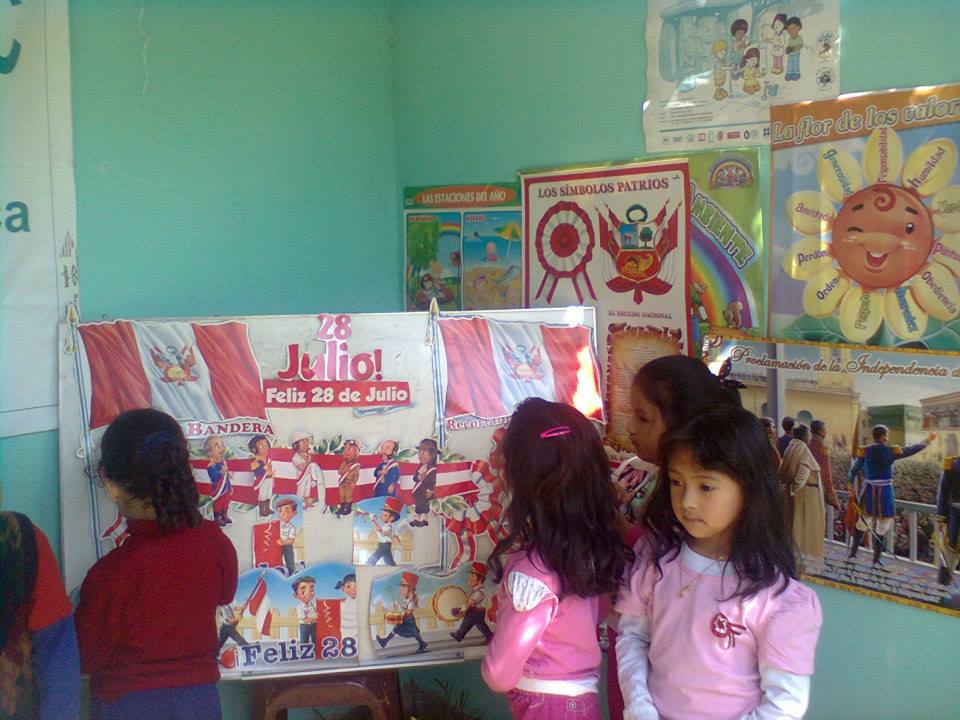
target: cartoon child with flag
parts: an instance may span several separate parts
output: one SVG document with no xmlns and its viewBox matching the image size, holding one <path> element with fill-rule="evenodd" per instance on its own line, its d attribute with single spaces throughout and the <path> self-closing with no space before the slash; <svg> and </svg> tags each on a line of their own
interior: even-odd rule
<svg viewBox="0 0 960 720">
<path fill-rule="evenodd" d="M 254 475 L 253 487 L 258 494 L 259 517 L 268 517 L 271 511 L 270 507 L 273 494 L 273 480 L 274 472 L 269 457 L 270 442 L 265 435 L 260 434 L 252 436 L 248 442 L 248 448 L 254 456 L 250 464 Z"/>
<path fill-rule="evenodd" d="M 323 486 L 322 471 L 312 458 L 311 449 L 313 442 L 313 436 L 308 432 L 301 430 L 294 430 L 290 436 L 290 442 L 294 453 L 292 462 L 297 473 L 297 495 L 303 498 L 303 508 L 307 509 L 315 505 L 319 499 L 319 488 Z"/>
<path fill-rule="evenodd" d="M 429 525 L 428 516 L 431 501 L 435 496 L 435 491 L 437 479 L 437 468 L 439 453 L 437 442 L 432 439 L 428 438 L 422 440 L 417 447 L 420 464 L 415 473 L 412 493 L 415 504 L 416 518 L 409 523 L 412 527 L 425 527 Z"/>
<path fill-rule="evenodd" d="M 421 636 L 414 614 L 419 606 L 418 596 L 415 590 L 420 576 L 410 572 L 404 572 L 401 577 L 400 592 L 400 611 L 402 618 L 400 622 L 395 624 L 391 632 L 385 638 L 377 634 L 376 638 L 380 648 L 385 648 L 392 638 L 396 636 L 415 639 L 418 644 L 417 654 L 424 653 L 428 645 Z"/>
<path fill-rule="evenodd" d="M 336 512 L 336 517 L 343 517 L 352 513 L 353 494 L 358 481 L 361 465 L 358 459 L 362 448 L 359 442 L 349 438 L 344 444 L 342 452 L 342 462 L 338 470 L 338 483 L 340 504 Z"/>
<path fill-rule="evenodd" d="M 375 481 L 373 491 L 373 497 L 397 497 L 399 493 L 399 486 L 400 474 L 399 463 L 394 459 L 398 448 L 398 442 L 394 440 L 384 440 L 380 445 L 377 452 L 380 456 L 381 460 L 374 470 Z"/>
<path fill-rule="evenodd" d="M 211 499 L 213 503 L 213 520 L 222 527 L 233 523 L 228 515 L 229 506 L 232 494 L 232 487 L 230 481 L 230 474 L 226 457 L 226 445 L 220 436 L 213 435 L 206 438 L 202 446 L 208 460 L 207 472 L 211 485 Z"/>
</svg>

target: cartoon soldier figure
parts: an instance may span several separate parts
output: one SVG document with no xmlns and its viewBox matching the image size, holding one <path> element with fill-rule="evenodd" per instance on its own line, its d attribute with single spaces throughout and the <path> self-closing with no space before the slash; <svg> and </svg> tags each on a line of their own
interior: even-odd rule
<svg viewBox="0 0 960 720">
<path fill-rule="evenodd" d="M 226 447 L 223 439 L 219 436 L 208 436 L 202 445 L 208 459 L 207 473 L 211 484 L 211 498 L 213 502 L 213 519 L 220 527 L 232 524 L 232 520 L 228 517 L 228 513 L 232 492 L 228 463 L 225 457 Z"/>
<path fill-rule="evenodd" d="M 352 504 L 354 491 L 359 478 L 361 464 L 358 459 L 362 447 L 358 441 L 350 439 L 345 441 L 342 453 L 342 462 L 338 470 L 338 483 L 340 504 L 336 512 L 337 518 L 351 514 Z"/>
<path fill-rule="evenodd" d="M 415 473 L 412 493 L 415 504 L 416 518 L 409 524 L 414 527 L 428 527 L 428 515 L 430 507 L 430 500 L 434 499 L 437 477 L 437 465 L 439 453 L 437 442 L 429 438 L 421 441 L 417 447 L 420 464 Z"/>
<path fill-rule="evenodd" d="M 485 620 L 486 606 L 486 592 L 484 588 L 484 583 L 487 572 L 487 566 L 479 562 L 474 562 L 468 575 L 468 581 L 471 591 L 468 595 L 468 605 L 466 609 L 454 608 L 453 612 L 454 616 L 462 614 L 462 620 L 458 629 L 450 634 L 456 641 L 461 642 L 470 630 L 475 627 L 484 637 L 485 643 L 491 640 L 493 633 L 487 625 Z"/>
<path fill-rule="evenodd" d="M 400 475 L 399 464 L 395 459 L 399 443 L 395 440 L 384 440 L 378 449 L 381 460 L 375 468 L 374 473 L 375 482 L 373 492 L 374 497 L 380 497 L 387 496 L 394 497 L 398 496 Z"/>
<path fill-rule="evenodd" d="M 397 636 L 416 639 L 418 643 L 417 654 L 425 652 L 427 645 L 420 633 L 414 614 L 419 605 L 416 590 L 419 576 L 409 572 L 404 572 L 401 577 L 400 594 L 400 610 L 402 614 L 402 619 L 400 623 L 395 624 L 392 630 L 386 637 L 376 636 L 377 641 L 381 648 L 385 648 L 393 637 Z"/>
<path fill-rule="evenodd" d="M 292 575 L 295 571 L 294 545 L 297 534 L 297 528 L 293 521 L 297 507 L 296 501 L 290 498 L 286 498 L 277 502 L 277 510 L 280 520 L 277 544 L 281 546 L 281 552 L 287 575 Z"/>
<path fill-rule="evenodd" d="M 324 486 L 320 467 L 312 460 L 311 449 L 313 438 L 311 434 L 302 430 L 294 430 L 290 436 L 290 442 L 294 453 L 292 462 L 297 473 L 296 483 L 297 487 L 297 495 L 303 498 L 303 508 L 307 509 L 318 503 L 320 487 Z"/>
<path fill-rule="evenodd" d="M 250 463 L 254 476 L 253 489 L 258 492 L 259 517 L 269 517 L 271 510 L 270 506 L 273 495 L 273 479 L 274 473 L 272 464 L 269 458 L 270 441 L 265 435 L 260 434 L 252 436 L 248 442 L 248 448 L 254 456 Z"/>
<path fill-rule="evenodd" d="M 384 565 L 396 566 L 392 553 L 392 546 L 396 533 L 395 525 L 402 512 L 403 505 L 401 499 L 394 497 L 388 497 L 386 501 L 379 521 L 371 516 L 371 520 L 376 534 L 377 542 L 377 548 L 367 561 L 366 565 L 376 565 L 382 558 Z"/>
<path fill-rule="evenodd" d="M 873 569 L 886 571 L 880 561 L 885 545 L 884 539 L 891 529 L 895 513 L 893 474 L 894 463 L 924 450 L 935 437 L 936 433 L 931 433 L 925 442 L 905 447 L 887 445 L 888 429 L 885 425 L 876 425 L 871 430 L 874 443 L 858 450 L 856 459 L 849 470 L 848 480 L 852 488 L 862 469 L 865 477 L 856 492 L 856 502 L 862 512 L 858 518 L 851 548 L 847 560 L 853 561 L 867 531 L 873 535 Z"/>
</svg>

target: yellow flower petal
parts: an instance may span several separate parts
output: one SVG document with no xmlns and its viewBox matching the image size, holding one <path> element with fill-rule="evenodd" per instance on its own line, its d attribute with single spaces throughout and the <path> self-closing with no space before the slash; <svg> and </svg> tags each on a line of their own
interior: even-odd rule
<svg viewBox="0 0 960 720">
<path fill-rule="evenodd" d="M 899 176 L 903 157 L 902 144 L 897 133 L 888 127 L 881 127 L 874 130 L 869 137 L 863 152 L 863 170 L 868 184 L 883 183 L 895 183 Z"/>
<path fill-rule="evenodd" d="M 833 268 L 828 268 L 808 281 L 804 289 L 802 297 L 804 312 L 808 315 L 819 318 L 829 316 L 835 311 L 841 300 L 850 288 L 850 281 Z"/>
<path fill-rule="evenodd" d="M 833 145 L 827 145 L 819 150 L 816 168 L 818 182 L 821 189 L 826 194 L 836 203 L 841 203 L 848 196 L 853 194 L 862 188 L 863 184 L 859 165 L 853 156 L 845 150 Z"/>
<path fill-rule="evenodd" d="M 946 188 L 935 194 L 931 200 L 930 205 L 935 226 L 939 230 L 949 233 L 960 233 L 960 186 L 953 185 Z"/>
<path fill-rule="evenodd" d="M 897 337 L 907 341 L 919 339 L 926 330 L 929 315 L 916 303 L 912 293 L 907 286 L 901 286 L 885 293 L 884 302 L 884 316 L 889 327 Z"/>
<path fill-rule="evenodd" d="M 793 279 L 802 280 L 811 278 L 830 266 L 833 262 L 828 245 L 822 242 L 819 237 L 805 237 L 793 243 L 784 256 L 782 263 L 782 267 L 785 273 Z"/>
<path fill-rule="evenodd" d="M 883 321 L 883 293 L 879 291 L 869 291 L 865 292 L 859 287 L 853 287 L 844 295 L 839 308 L 839 322 L 842 333 L 850 341 L 856 343 L 864 343 L 876 333 Z"/>
<path fill-rule="evenodd" d="M 832 227 L 835 216 L 833 204 L 828 196 L 819 192 L 807 190 L 803 190 L 793 193 L 787 197 L 785 203 L 785 211 L 789 222 L 797 231 L 804 235 L 818 235 L 828 232 Z"/>
<path fill-rule="evenodd" d="M 922 145 L 912 152 L 904 164 L 902 185 L 912 189 L 925 196 L 933 195 L 947 187 L 957 166 L 958 152 L 956 144 L 948 138 L 937 138 Z"/>
<path fill-rule="evenodd" d="M 933 317 L 942 321 L 948 321 L 954 319 L 960 311 L 960 291 L 957 287 L 957 280 L 947 267 L 937 262 L 933 262 L 924 267 L 912 280 L 912 292 L 919 305 Z"/>
<path fill-rule="evenodd" d="M 935 244 L 930 257 L 931 262 L 936 262 L 945 266 L 956 276 L 960 277 L 960 235 L 954 234 L 946 234 L 941 236 Z"/>
</svg>

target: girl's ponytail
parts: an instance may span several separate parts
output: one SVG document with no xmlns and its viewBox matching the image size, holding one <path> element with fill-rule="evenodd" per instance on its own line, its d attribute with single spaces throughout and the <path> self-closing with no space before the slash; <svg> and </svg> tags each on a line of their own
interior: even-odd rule
<svg viewBox="0 0 960 720">
<path fill-rule="evenodd" d="M 196 527 L 202 520 L 197 489 L 190 466 L 187 442 L 177 421 L 165 413 L 151 409 L 137 409 L 121 413 L 108 427 L 101 442 L 101 472 L 133 497 L 151 502 L 154 508 L 158 525 L 163 528 Z"/>
</svg>

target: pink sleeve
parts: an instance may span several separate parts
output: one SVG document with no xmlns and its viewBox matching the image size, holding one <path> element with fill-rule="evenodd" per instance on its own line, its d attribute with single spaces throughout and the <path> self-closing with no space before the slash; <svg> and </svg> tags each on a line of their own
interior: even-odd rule
<svg viewBox="0 0 960 720">
<path fill-rule="evenodd" d="M 485 654 L 481 667 L 482 676 L 489 687 L 496 692 L 505 692 L 516 686 L 523 674 L 523 668 L 540 641 L 544 632 L 555 617 L 559 602 L 550 576 L 525 557 L 514 559 L 507 563 L 498 595 L 496 629 L 494 636 Z"/>
<path fill-rule="evenodd" d="M 815 650 L 822 623 L 822 614 L 818 599 L 814 591 L 797 581 L 791 581 L 790 586 L 779 595 L 772 595 L 769 601 L 773 606 L 766 620 L 758 630 L 758 663 L 799 675 L 813 675 Z"/>
<path fill-rule="evenodd" d="M 639 542 L 635 548 L 636 559 L 627 573 L 625 582 L 620 589 L 613 609 L 620 614 L 644 617 L 648 615 L 649 606 L 653 585 L 658 572 L 649 551 Z"/>
</svg>

